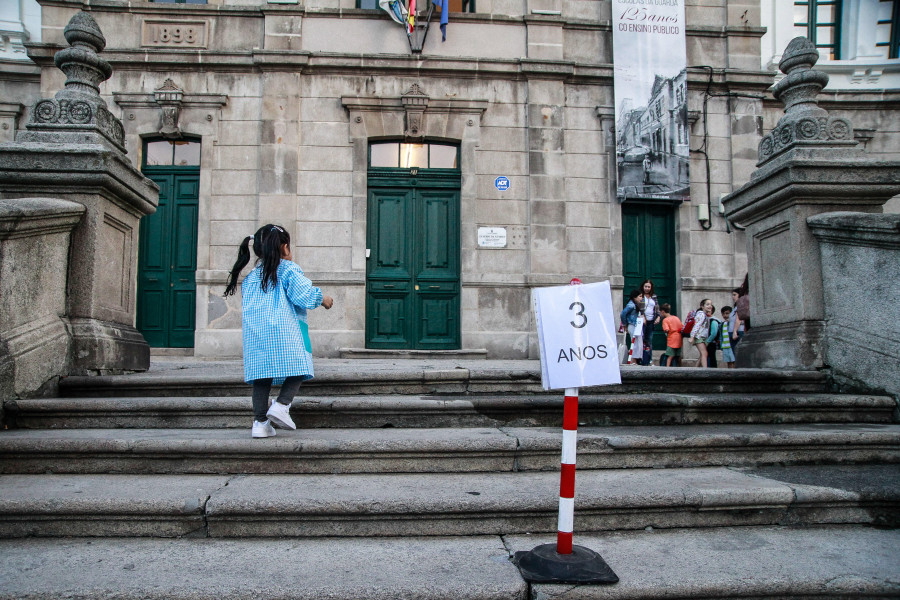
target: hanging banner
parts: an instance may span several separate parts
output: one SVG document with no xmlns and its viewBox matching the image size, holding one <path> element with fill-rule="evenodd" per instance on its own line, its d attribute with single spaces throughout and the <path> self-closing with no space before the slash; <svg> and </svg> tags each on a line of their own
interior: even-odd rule
<svg viewBox="0 0 900 600">
<path fill-rule="evenodd" d="M 612 0 L 617 167 L 617 197 L 620 202 L 632 200 L 680 203 L 689 198 L 689 151 L 687 109 L 685 22 L 685 0 Z"/>
</svg>

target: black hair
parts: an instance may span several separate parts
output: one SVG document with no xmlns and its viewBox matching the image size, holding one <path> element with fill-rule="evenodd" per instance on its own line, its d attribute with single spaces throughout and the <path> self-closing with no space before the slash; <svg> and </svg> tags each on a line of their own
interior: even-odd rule
<svg viewBox="0 0 900 600">
<path fill-rule="evenodd" d="M 724 315 L 726 311 L 729 313 L 731 313 L 733 309 L 731 306 L 724 306 L 720 309 L 720 313 Z"/>
<path fill-rule="evenodd" d="M 749 274 L 750 273 L 746 274 L 742 284 L 738 289 L 739 291 L 739 295 L 742 296 L 749 294 Z"/>
<path fill-rule="evenodd" d="M 629 294 L 629 300 L 635 300 L 635 299 L 643 296 L 642 290 L 636 289 Z"/>
<path fill-rule="evenodd" d="M 261 287 L 263 291 L 267 291 L 270 285 L 274 287 L 277 283 L 277 270 L 282 258 L 281 251 L 282 246 L 286 244 L 290 247 L 290 235 L 284 228 L 271 224 L 265 224 L 252 236 L 246 236 L 239 246 L 237 259 L 229 274 L 224 296 L 233 295 L 236 290 L 238 278 L 240 273 L 250 260 L 249 243 L 253 240 L 253 251 L 262 267 Z"/>
</svg>

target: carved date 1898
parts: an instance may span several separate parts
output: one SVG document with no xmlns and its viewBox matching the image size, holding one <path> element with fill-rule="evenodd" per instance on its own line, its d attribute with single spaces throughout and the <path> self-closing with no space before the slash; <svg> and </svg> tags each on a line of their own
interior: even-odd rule
<svg viewBox="0 0 900 600">
<path fill-rule="evenodd" d="M 203 21 L 144 21 L 142 29 L 142 46 L 166 46 L 206 48 L 206 41 L 207 23 Z"/>
</svg>

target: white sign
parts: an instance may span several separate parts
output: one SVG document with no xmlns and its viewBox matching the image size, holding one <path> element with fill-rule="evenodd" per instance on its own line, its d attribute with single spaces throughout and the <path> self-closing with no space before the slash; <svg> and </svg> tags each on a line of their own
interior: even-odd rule
<svg viewBox="0 0 900 600">
<path fill-rule="evenodd" d="M 616 340 L 616 326 L 613 316 L 611 294 L 609 282 L 533 289 L 532 295 L 539 339 L 543 388 L 549 389 L 575 388 L 594 385 L 621 384 L 621 379 Z"/>
<path fill-rule="evenodd" d="M 504 248 L 507 244 L 507 233 L 506 228 L 498 227 L 479 227 L 477 236 L 479 247 L 496 248 Z"/>
</svg>

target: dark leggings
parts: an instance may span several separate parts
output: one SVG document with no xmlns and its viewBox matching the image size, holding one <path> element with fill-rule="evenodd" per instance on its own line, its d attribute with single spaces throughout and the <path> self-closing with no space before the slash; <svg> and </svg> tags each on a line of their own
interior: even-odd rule
<svg viewBox="0 0 900 600">
<path fill-rule="evenodd" d="M 254 380 L 253 387 L 252 399 L 254 415 L 256 421 L 263 422 L 267 420 L 266 414 L 269 407 L 269 395 L 272 383 L 272 378 Z M 303 380 L 302 376 L 292 376 L 285 379 L 280 388 L 276 401 L 282 404 L 289 406 L 296 395 Z"/>
</svg>

